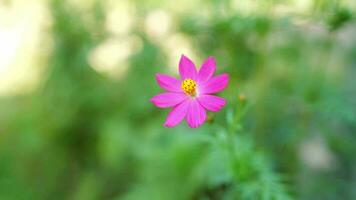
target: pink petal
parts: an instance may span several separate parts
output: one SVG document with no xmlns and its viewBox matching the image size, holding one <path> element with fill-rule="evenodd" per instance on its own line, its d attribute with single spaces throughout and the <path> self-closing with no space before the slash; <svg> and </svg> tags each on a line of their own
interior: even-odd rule
<svg viewBox="0 0 356 200">
<path fill-rule="evenodd" d="M 186 100 L 174 107 L 170 113 L 169 113 L 165 123 L 164 126 L 168 127 L 172 127 L 175 126 L 181 122 L 184 118 L 186 116 L 189 104 L 189 100 Z"/>
<path fill-rule="evenodd" d="M 173 92 L 182 92 L 181 85 L 181 81 L 173 77 L 167 75 L 161 74 L 156 74 L 156 78 L 157 82 L 161 88 L 162 88 L 168 91 Z"/>
<path fill-rule="evenodd" d="M 183 55 L 182 54 L 179 65 L 179 70 L 181 77 L 183 80 L 189 78 L 195 80 L 197 76 L 197 72 L 194 64 L 190 59 Z"/>
<path fill-rule="evenodd" d="M 214 58 L 215 57 L 208 57 L 204 62 L 201 67 L 199 71 L 198 78 L 199 81 L 201 82 L 205 82 L 211 78 L 215 72 L 216 68 L 216 62 Z"/>
<path fill-rule="evenodd" d="M 200 95 L 201 94 L 211 94 L 216 93 L 224 89 L 228 84 L 229 79 L 229 75 L 227 74 L 222 74 L 217 76 L 216 76 L 212 78 L 205 83 L 202 84 L 199 88 Z"/>
<path fill-rule="evenodd" d="M 195 100 L 190 100 L 188 111 L 186 119 L 188 124 L 191 128 L 196 128 L 198 127 L 204 123 L 206 119 L 206 112 L 204 108 Z"/>
<path fill-rule="evenodd" d="M 216 112 L 218 111 L 225 106 L 226 102 L 225 99 L 217 96 L 209 95 L 201 95 L 201 96 L 197 98 L 200 104 L 206 109 L 210 111 Z"/>
<path fill-rule="evenodd" d="M 189 97 L 186 94 L 182 93 L 162 93 L 153 97 L 150 101 L 156 106 L 162 108 L 172 107 L 180 103 Z"/>
</svg>

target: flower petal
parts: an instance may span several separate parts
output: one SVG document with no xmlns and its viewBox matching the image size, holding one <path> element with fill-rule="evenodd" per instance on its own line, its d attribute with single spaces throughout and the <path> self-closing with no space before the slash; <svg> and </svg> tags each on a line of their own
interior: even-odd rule
<svg viewBox="0 0 356 200">
<path fill-rule="evenodd" d="M 197 76 L 197 73 L 196 68 L 193 62 L 188 58 L 184 55 L 182 55 L 179 64 L 179 70 L 181 77 L 183 80 L 189 78 L 195 80 Z"/>
<path fill-rule="evenodd" d="M 198 78 L 199 81 L 201 82 L 205 82 L 209 80 L 212 77 L 216 70 L 216 62 L 214 58 L 215 57 L 208 57 L 204 62 L 201 67 L 199 71 Z"/>
<path fill-rule="evenodd" d="M 189 104 L 188 111 L 186 119 L 188 124 L 191 128 L 196 128 L 203 124 L 205 122 L 206 118 L 206 112 L 204 108 L 195 100 L 191 100 Z"/>
<path fill-rule="evenodd" d="M 217 96 L 209 95 L 201 95 L 201 96 L 197 98 L 200 104 L 206 109 L 210 111 L 216 112 L 218 111 L 225 106 L 226 102 L 227 101 L 223 98 Z"/>
<path fill-rule="evenodd" d="M 186 94 L 182 93 L 162 93 L 153 97 L 150 101 L 156 106 L 162 108 L 172 107 L 180 103 L 189 97 Z"/>
<path fill-rule="evenodd" d="M 168 91 L 173 92 L 182 92 L 181 85 L 181 81 L 173 77 L 167 75 L 161 74 L 156 74 L 156 78 L 157 82 L 161 88 L 162 88 Z"/>
<path fill-rule="evenodd" d="M 227 74 L 223 74 L 216 76 L 212 78 L 208 81 L 207 82 L 202 84 L 199 88 L 200 95 L 201 94 L 211 94 L 216 93 L 222 90 L 228 85 L 229 79 L 229 75 Z"/>
<path fill-rule="evenodd" d="M 169 127 L 171 127 L 175 126 L 181 122 L 185 117 L 186 116 L 189 104 L 189 100 L 186 100 L 179 104 L 174 107 L 170 113 L 169 113 L 165 123 L 164 126 Z"/>
</svg>

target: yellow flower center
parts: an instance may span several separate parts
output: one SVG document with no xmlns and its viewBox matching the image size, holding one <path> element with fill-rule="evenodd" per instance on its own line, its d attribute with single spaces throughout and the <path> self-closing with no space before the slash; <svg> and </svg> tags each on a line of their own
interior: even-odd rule
<svg viewBox="0 0 356 200">
<path fill-rule="evenodd" d="M 182 83 L 182 88 L 185 93 L 191 96 L 195 96 L 196 94 L 197 83 L 194 80 L 190 79 L 185 79 Z"/>
</svg>

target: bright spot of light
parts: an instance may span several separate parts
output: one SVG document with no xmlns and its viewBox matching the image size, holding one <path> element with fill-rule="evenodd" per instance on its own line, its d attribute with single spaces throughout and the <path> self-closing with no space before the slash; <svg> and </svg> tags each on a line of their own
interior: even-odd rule
<svg viewBox="0 0 356 200">
<path fill-rule="evenodd" d="M 28 0 L 30 1 L 15 1 L 11 4 L 2 5 L 0 2 L 0 95 L 16 95 L 32 91 L 39 82 L 39 75 L 41 72 L 41 62 L 45 59 L 40 60 L 39 58 L 47 54 L 49 52 L 42 52 L 40 47 L 44 37 L 45 39 L 44 28 L 49 25 L 50 18 L 48 15 L 47 8 L 44 3 Z"/>
<path fill-rule="evenodd" d="M 149 36 L 153 39 L 158 39 L 161 37 L 166 35 L 170 30 L 172 25 L 172 21 L 171 17 L 166 11 L 162 10 L 157 10 L 150 13 L 149 13 L 145 21 L 145 30 L 148 36 Z"/>
<path fill-rule="evenodd" d="M 191 47 L 191 42 L 188 37 L 187 38 L 184 34 L 178 33 L 168 37 L 162 44 L 163 47 L 168 56 L 169 61 L 168 66 L 169 66 L 172 73 L 177 73 L 177 67 L 178 69 L 177 62 L 178 64 L 180 56 L 183 54 L 187 56 L 194 61 L 197 61 L 198 55 L 197 57 L 196 51 L 194 51 L 192 45 Z"/>
<path fill-rule="evenodd" d="M 231 8 L 239 12 L 239 13 L 247 15 L 248 14 L 256 13 L 256 12 L 258 8 L 258 1 L 244 0 L 235 0 L 231 1 Z"/>
<path fill-rule="evenodd" d="M 111 38 L 101 44 L 92 51 L 89 56 L 89 62 L 93 69 L 99 73 L 103 74 L 115 79 L 121 79 L 126 73 L 128 69 L 128 62 L 129 56 L 138 51 L 142 48 L 142 40 L 137 36 L 128 36 L 130 37 L 116 38 Z"/>
<path fill-rule="evenodd" d="M 11 62 L 14 58 L 16 55 L 16 53 L 20 46 L 22 42 L 21 32 L 21 28 L 19 27 L 6 27 L 0 26 L 0 72 L 4 71 L 9 67 Z"/>
<path fill-rule="evenodd" d="M 105 24 L 108 31 L 114 34 L 128 34 L 131 29 L 133 25 L 135 20 L 134 17 L 135 10 L 133 6 L 129 3 L 126 1 L 121 1 L 116 3 L 111 6 L 109 6 Z"/>
<path fill-rule="evenodd" d="M 78 9 L 79 11 L 84 12 L 89 12 L 92 6 L 94 5 L 95 1 L 96 0 L 68 0 L 69 5 L 70 5 Z"/>
<path fill-rule="evenodd" d="M 324 141 L 319 137 L 313 139 L 313 138 L 308 140 L 301 144 L 300 151 L 300 156 L 302 161 L 309 167 L 318 170 L 326 170 L 331 169 L 334 167 L 335 163 L 335 158 L 330 150 L 326 145 Z"/>
</svg>

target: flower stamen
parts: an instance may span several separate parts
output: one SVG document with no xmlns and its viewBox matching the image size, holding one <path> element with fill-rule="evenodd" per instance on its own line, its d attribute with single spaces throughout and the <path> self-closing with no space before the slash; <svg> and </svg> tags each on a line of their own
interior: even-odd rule
<svg viewBox="0 0 356 200">
<path fill-rule="evenodd" d="M 185 93 L 191 96 L 195 96 L 196 94 L 197 83 L 194 80 L 190 79 L 185 79 L 182 83 L 182 88 Z"/>
</svg>

